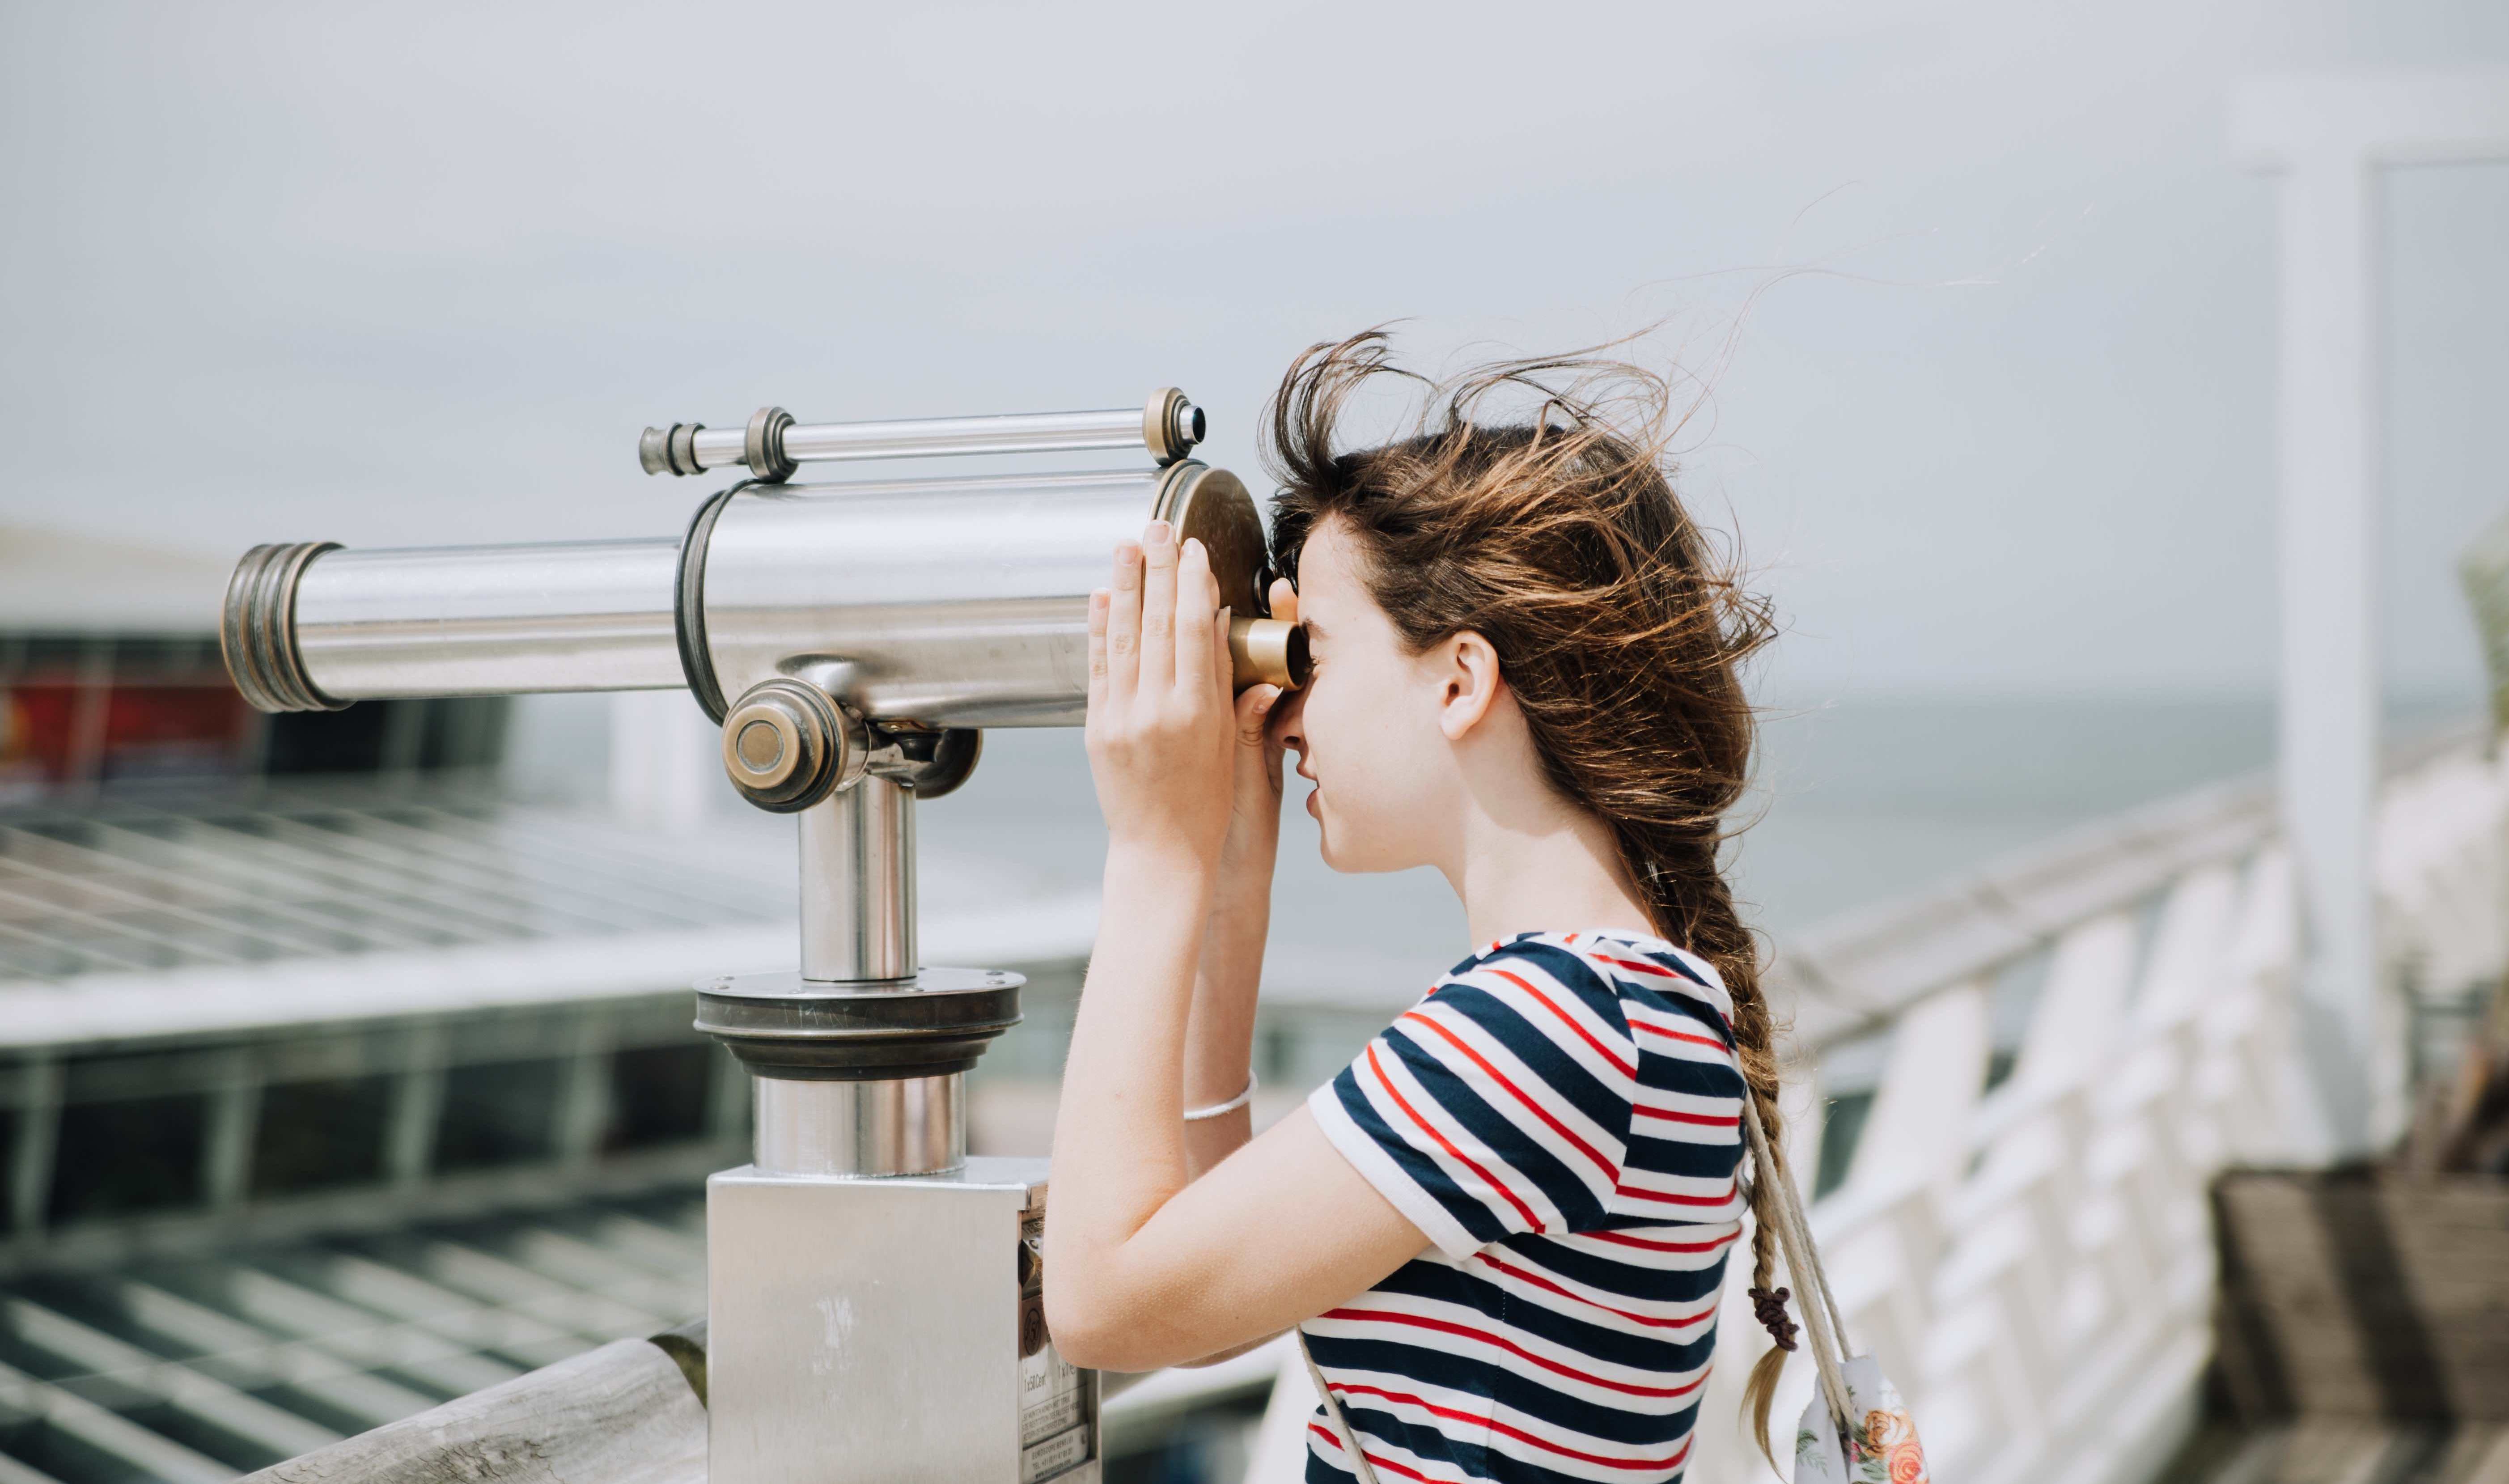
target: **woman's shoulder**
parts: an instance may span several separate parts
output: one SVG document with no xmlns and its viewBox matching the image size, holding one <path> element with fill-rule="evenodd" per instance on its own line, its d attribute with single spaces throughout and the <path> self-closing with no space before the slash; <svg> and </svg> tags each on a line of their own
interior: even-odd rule
<svg viewBox="0 0 2509 1484">
<path fill-rule="evenodd" d="M 1708 1011 L 1718 1031 L 1728 1032 L 1732 1011 L 1730 996 L 1716 969 L 1704 958 L 1653 935 L 1629 930 L 1582 929 L 1521 933 L 1487 945 L 1456 965 L 1446 977 L 1446 983 L 1472 983 L 1504 994 L 1510 989 L 1538 994 L 1549 989 L 1564 990 L 1582 998 L 1610 997 L 1625 1018 L 1633 1012 L 1646 1020 L 1666 1012 L 1692 1018 Z"/>
</svg>

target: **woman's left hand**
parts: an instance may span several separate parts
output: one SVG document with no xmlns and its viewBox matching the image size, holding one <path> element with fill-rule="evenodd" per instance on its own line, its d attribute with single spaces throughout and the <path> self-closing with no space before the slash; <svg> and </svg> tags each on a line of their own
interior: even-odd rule
<svg viewBox="0 0 2509 1484">
<path fill-rule="evenodd" d="M 1112 849 L 1153 854 L 1170 865 L 1215 870 L 1230 822 L 1232 769 L 1237 743 L 1224 618 L 1206 551 L 1197 539 L 1178 544 L 1169 522 L 1153 521 L 1139 545 L 1123 542 L 1115 551 L 1111 585 L 1092 596 L 1088 627 L 1089 684 L 1085 741 Z"/>
</svg>

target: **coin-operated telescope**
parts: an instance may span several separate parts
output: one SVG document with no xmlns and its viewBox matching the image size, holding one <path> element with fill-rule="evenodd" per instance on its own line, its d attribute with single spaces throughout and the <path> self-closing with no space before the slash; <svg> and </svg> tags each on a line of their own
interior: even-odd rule
<svg viewBox="0 0 2509 1484">
<path fill-rule="evenodd" d="M 740 465 L 746 477 L 704 500 L 680 538 L 352 550 L 326 542 L 256 546 L 242 559 L 227 591 L 221 642 L 235 683 L 263 711 L 335 709 L 356 699 L 686 687 L 721 729 L 725 771 L 752 804 L 799 817 L 802 928 L 797 971 L 729 974 L 697 984 L 697 1027 L 724 1042 L 755 1076 L 755 1162 L 708 1181 L 710 1478 L 717 1484 L 857 1479 L 1093 1483 L 1099 1467 L 1097 1380 L 1055 1355 L 1040 1306 L 1045 1162 L 967 1157 L 963 1078 L 989 1042 L 1018 1020 L 1018 974 L 921 965 L 916 939 L 913 806 L 957 788 L 977 765 L 983 727 L 1077 725 L 1085 719 L 1087 595 L 1105 580 L 1112 546 L 1159 517 L 1206 545 L 1231 620 L 1236 684 L 1300 685 L 1307 664 L 1302 631 L 1263 613 L 1263 529 L 1240 480 L 1185 457 L 1204 435 L 1204 414 L 1171 388 L 1138 410 L 807 426 L 771 407 L 735 429 L 686 424 L 645 431 L 639 455 L 647 472 L 691 475 Z M 792 484 L 805 463 L 1120 449 L 1146 452 L 1149 468 Z"/>
</svg>

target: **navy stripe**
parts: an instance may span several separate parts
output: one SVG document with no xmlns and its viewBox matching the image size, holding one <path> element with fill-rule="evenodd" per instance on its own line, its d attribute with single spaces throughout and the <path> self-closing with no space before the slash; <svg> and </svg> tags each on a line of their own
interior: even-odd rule
<svg viewBox="0 0 2509 1484">
<path fill-rule="evenodd" d="M 1703 1179 L 1723 1179 L 1735 1169 L 1738 1146 L 1721 1146 L 1641 1137 L 1632 1140 L 1625 1168 L 1668 1176 Z"/>
<path fill-rule="evenodd" d="M 1506 1003 L 1493 989 L 1459 983 L 1440 991 L 1436 1001 L 1440 1014 L 1460 1014 L 1506 1048 L 1539 1077 L 1543 1086 L 1523 1088 L 1527 1094 L 1573 1106 L 1590 1122 L 1618 1136 L 1628 1128 L 1630 1103 L 1626 1095 L 1597 1078 L 1539 1026 L 1556 1021 L 1548 1011 L 1533 1006 L 1530 1013 L 1544 1017 L 1543 1023 L 1530 1020 L 1526 1005 Z M 1442 1058 L 1459 1056 L 1436 1031 L 1398 1022 L 1395 1029 Z M 1470 1074 L 1479 1073 L 1467 1060 L 1458 1070 Z"/>
</svg>

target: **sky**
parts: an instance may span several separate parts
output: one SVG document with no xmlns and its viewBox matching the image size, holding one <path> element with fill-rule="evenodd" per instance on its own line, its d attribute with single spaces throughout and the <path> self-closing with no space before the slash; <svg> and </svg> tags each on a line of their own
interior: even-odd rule
<svg viewBox="0 0 2509 1484">
<path fill-rule="evenodd" d="M 1787 624 L 1763 692 L 1791 702 L 1861 694 L 2263 696 L 2273 684 L 2273 183 L 2231 163 L 2226 99 L 2238 77 L 2277 69 L 2509 61 L 2509 6 L 2417 0 L 2061 5 L 1909 0 L 1694 4 L 1135 6 L 449 3 L 416 9 L 288 3 L 12 3 L 0 19 L 0 519 L 222 555 L 273 538 L 400 544 L 673 534 L 704 489 L 638 472 L 632 445 L 646 423 L 736 423 L 770 401 L 809 421 L 1125 405 L 1175 383 L 1212 412 L 1210 457 L 1262 488 L 1253 428 L 1283 365 L 1307 343 L 1392 321 L 1405 361 L 1432 371 L 1661 327 L 1629 352 L 1704 388 L 1683 446 L 1683 491 L 1738 542 Z M 2394 692 L 2473 700 L 2481 663 L 2451 571 L 2456 549 L 2509 503 L 2495 429 L 2509 379 L 2509 165 L 2400 170 L 2388 180 L 2383 655 Z"/>
</svg>

